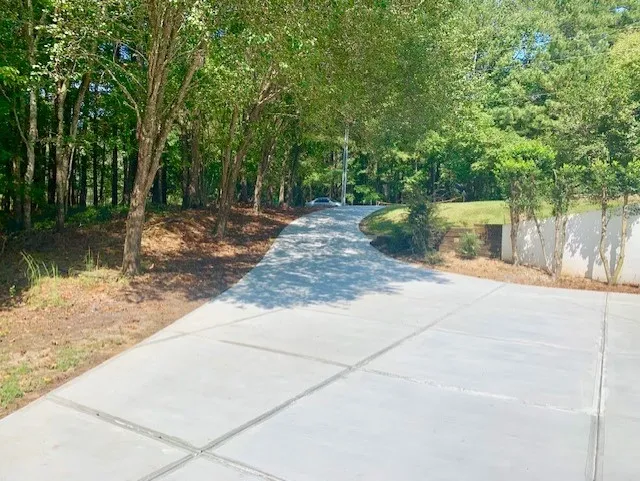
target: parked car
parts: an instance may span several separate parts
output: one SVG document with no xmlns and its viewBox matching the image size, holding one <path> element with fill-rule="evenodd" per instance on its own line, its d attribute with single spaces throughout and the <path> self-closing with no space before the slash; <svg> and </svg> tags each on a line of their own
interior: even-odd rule
<svg viewBox="0 0 640 481">
<path fill-rule="evenodd" d="M 320 197 L 312 200 L 306 203 L 306 207 L 337 207 L 341 206 L 341 203 L 336 201 L 331 200 L 329 197 Z"/>
</svg>

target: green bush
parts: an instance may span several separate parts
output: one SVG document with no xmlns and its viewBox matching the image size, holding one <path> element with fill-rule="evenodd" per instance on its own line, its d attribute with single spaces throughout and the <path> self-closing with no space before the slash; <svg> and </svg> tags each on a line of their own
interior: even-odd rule
<svg viewBox="0 0 640 481">
<path fill-rule="evenodd" d="M 458 253 L 462 258 L 467 259 L 473 259 L 477 257 L 480 249 L 483 244 L 477 234 L 473 232 L 467 232 L 461 236 L 459 245 L 458 249 Z"/>
<path fill-rule="evenodd" d="M 427 195 L 417 189 L 411 189 L 407 195 L 407 202 L 409 211 L 407 220 L 411 231 L 411 246 L 414 253 L 425 256 L 436 251 L 448 229 L 448 225 L 438 212 L 438 205 L 430 201 Z"/>
</svg>

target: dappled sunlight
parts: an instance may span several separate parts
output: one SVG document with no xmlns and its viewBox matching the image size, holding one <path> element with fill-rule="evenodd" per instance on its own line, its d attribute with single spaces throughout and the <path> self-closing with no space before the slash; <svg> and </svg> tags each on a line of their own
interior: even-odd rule
<svg viewBox="0 0 640 481">
<path fill-rule="evenodd" d="M 219 297 L 228 302 L 253 305 L 265 308 L 286 308 L 303 305 L 309 306 L 354 300 L 368 293 L 393 293 L 398 291 L 400 284 L 413 281 L 425 281 L 439 284 L 448 283 L 446 277 L 438 273 L 398 262 L 383 255 L 369 245 L 369 239 L 358 230 L 358 221 L 376 209 L 369 207 L 346 207 L 316 213 L 299 219 L 284 230 L 271 249 L 261 262 L 235 286 Z"/>
</svg>

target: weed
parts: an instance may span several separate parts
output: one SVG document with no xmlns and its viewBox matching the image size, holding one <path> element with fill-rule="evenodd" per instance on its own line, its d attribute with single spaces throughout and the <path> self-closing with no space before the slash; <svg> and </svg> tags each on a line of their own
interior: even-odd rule
<svg viewBox="0 0 640 481">
<path fill-rule="evenodd" d="M 18 399 L 24 396 L 24 392 L 22 390 L 20 386 L 19 380 L 17 375 L 11 373 L 0 385 L 0 407 L 6 407 L 17 399 Z"/>
<path fill-rule="evenodd" d="M 441 265 L 444 261 L 442 255 L 437 251 L 429 251 L 424 255 L 424 259 L 426 263 L 432 266 Z"/>
<path fill-rule="evenodd" d="M 85 356 L 85 351 L 69 346 L 68 347 L 64 347 L 58 350 L 56 357 L 55 369 L 61 372 L 66 372 L 76 367 L 82 361 Z"/>
<path fill-rule="evenodd" d="M 0 406 L 6 407 L 25 395 L 21 385 L 21 377 L 31 372 L 31 369 L 25 362 L 10 371 L 0 385 Z"/>
<path fill-rule="evenodd" d="M 26 265 L 26 276 L 29 283 L 29 302 L 37 306 L 47 306 L 52 305 L 59 306 L 64 304 L 58 288 L 59 280 L 59 271 L 55 263 L 48 265 L 43 261 L 38 261 L 31 255 L 21 251 L 22 258 Z"/>
<path fill-rule="evenodd" d="M 483 243 L 475 232 L 466 232 L 461 236 L 459 245 L 458 250 L 458 254 L 464 259 L 473 259 L 477 257 L 480 249 Z"/>
<path fill-rule="evenodd" d="M 94 260 L 94 257 L 90 247 L 84 259 L 84 272 L 91 272 L 99 269 L 99 253 Z"/>
</svg>

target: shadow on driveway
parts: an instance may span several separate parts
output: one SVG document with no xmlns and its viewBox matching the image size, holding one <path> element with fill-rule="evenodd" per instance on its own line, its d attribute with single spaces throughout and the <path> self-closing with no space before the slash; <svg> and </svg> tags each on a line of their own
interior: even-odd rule
<svg viewBox="0 0 640 481">
<path fill-rule="evenodd" d="M 442 284 L 450 282 L 439 273 L 399 262 L 385 256 L 369 245 L 370 240 L 359 231 L 358 224 L 361 219 L 376 209 L 371 207 L 345 207 L 317 212 L 299 219 L 285 229 L 261 262 L 235 286 L 223 294 L 220 298 L 230 302 L 267 308 L 286 308 L 350 301 L 368 293 L 393 293 L 398 291 L 399 284 L 411 281 L 424 281 Z"/>
</svg>

